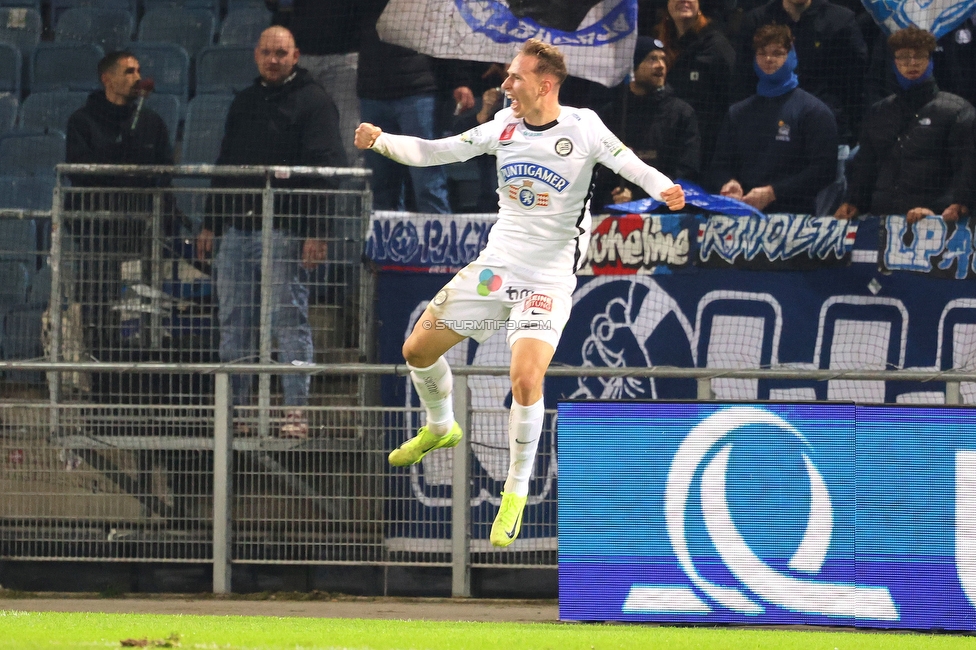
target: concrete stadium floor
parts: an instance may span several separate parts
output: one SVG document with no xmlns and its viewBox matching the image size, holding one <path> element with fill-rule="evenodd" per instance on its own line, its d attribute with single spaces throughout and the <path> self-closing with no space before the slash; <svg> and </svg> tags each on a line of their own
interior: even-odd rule
<svg viewBox="0 0 976 650">
<path fill-rule="evenodd" d="M 12 597 L 0 594 L 0 610 L 43 612 L 90 612 L 199 615 L 256 616 L 454 621 L 507 622 L 558 622 L 558 606 L 555 601 L 545 600 L 456 599 L 444 598 L 393 598 L 323 597 L 319 599 L 302 599 L 304 594 L 290 594 L 283 597 L 272 594 L 261 599 L 246 596 L 222 597 L 199 595 L 156 595 L 144 597 L 98 598 L 88 594 L 34 594 Z"/>
</svg>

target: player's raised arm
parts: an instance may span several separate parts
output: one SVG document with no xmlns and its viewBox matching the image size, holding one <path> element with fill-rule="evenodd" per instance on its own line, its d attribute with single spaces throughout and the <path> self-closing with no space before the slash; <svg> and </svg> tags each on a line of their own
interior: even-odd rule
<svg viewBox="0 0 976 650">
<path fill-rule="evenodd" d="M 362 123 L 356 128 L 354 143 L 358 149 L 371 150 L 395 161 L 410 166 L 423 167 L 462 162 L 486 152 L 483 138 L 476 138 L 472 135 L 478 128 L 462 134 L 435 140 L 429 140 L 412 136 L 384 133 L 381 128 L 369 123 Z"/>
</svg>

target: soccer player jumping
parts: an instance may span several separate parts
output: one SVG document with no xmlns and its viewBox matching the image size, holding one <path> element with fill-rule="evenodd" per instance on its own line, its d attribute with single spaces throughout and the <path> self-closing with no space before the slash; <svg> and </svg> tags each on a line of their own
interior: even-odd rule
<svg viewBox="0 0 976 650">
<path fill-rule="evenodd" d="M 401 349 L 426 412 L 426 425 L 388 456 L 394 467 L 416 464 L 433 449 L 456 447 L 463 433 L 454 418 L 451 369 L 442 355 L 468 336 L 482 343 L 500 329 L 505 329 L 512 355 L 510 370 L 513 400 L 509 420 L 510 464 L 500 506 L 489 536 L 493 546 L 508 546 L 518 537 L 544 418 L 543 379 L 570 313 L 577 269 L 588 246 L 591 223 L 588 202 L 594 165 L 601 163 L 677 211 L 685 206 L 683 190 L 660 172 L 647 165 L 619 141 L 592 110 L 560 106 L 558 92 L 568 73 L 564 58 L 557 48 L 535 39 L 527 41 L 511 63 L 502 86 L 511 104 L 491 121 L 456 136 L 435 140 L 388 134 L 368 122 L 358 125 L 354 144 L 406 165 L 430 166 L 464 161 L 484 153 L 497 156 L 499 215 L 479 258 L 459 272 L 431 301 Z"/>
</svg>

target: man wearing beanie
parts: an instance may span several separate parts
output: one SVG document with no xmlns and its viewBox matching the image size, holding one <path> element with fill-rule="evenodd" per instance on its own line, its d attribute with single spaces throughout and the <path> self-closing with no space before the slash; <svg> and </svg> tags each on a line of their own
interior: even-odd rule
<svg viewBox="0 0 976 650">
<path fill-rule="evenodd" d="M 850 219 L 865 211 L 876 215 L 905 214 L 910 224 L 930 215 L 940 215 L 946 221 L 956 221 L 973 206 L 974 142 L 974 107 L 961 97 L 940 90 L 932 76 L 933 65 L 931 56 L 936 46 L 936 38 L 931 34 L 913 26 L 894 33 L 887 42 L 894 55 L 894 64 L 899 90 L 872 106 L 865 119 L 846 201 L 836 210 L 835 218 Z"/>
<path fill-rule="evenodd" d="M 695 111 L 688 103 L 677 97 L 666 81 L 668 71 L 663 43 L 657 39 L 643 36 L 638 38 L 635 50 L 633 79 L 616 99 L 599 112 L 605 123 L 644 163 L 654 167 L 671 178 L 688 180 L 697 182 L 700 168 L 700 154 L 701 140 Z M 600 166 L 592 206 L 595 211 L 609 203 L 621 203 L 644 198 L 648 195 L 637 186 Z"/>
<path fill-rule="evenodd" d="M 829 107 L 811 94 L 799 88 L 795 71 L 797 64 L 792 35 L 788 27 L 781 25 L 764 25 L 754 35 L 754 69 L 758 79 L 756 94 L 732 106 L 723 125 L 709 172 L 710 187 L 767 213 L 814 213 L 817 193 L 833 181 L 836 167 L 838 136 L 836 121 Z"/>
</svg>

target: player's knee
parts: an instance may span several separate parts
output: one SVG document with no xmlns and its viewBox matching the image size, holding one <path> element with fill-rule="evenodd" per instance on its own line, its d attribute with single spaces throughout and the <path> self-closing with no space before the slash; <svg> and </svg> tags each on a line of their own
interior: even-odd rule
<svg viewBox="0 0 976 650">
<path fill-rule="evenodd" d="M 515 371 L 511 374 L 512 394 L 515 401 L 524 406 L 528 406 L 535 403 L 541 395 L 544 371 L 536 371 L 533 369 Z"/>
<path fill-rule="evenodd" d="M 414 336 L 410 336 L 406 340 L 403 345 L 401 350 L 404 358 L 409 365 L 418 368 L 422 368 L 430 366 L 437 358 L 430 360 L 422 347 Z"/>
</svg>

